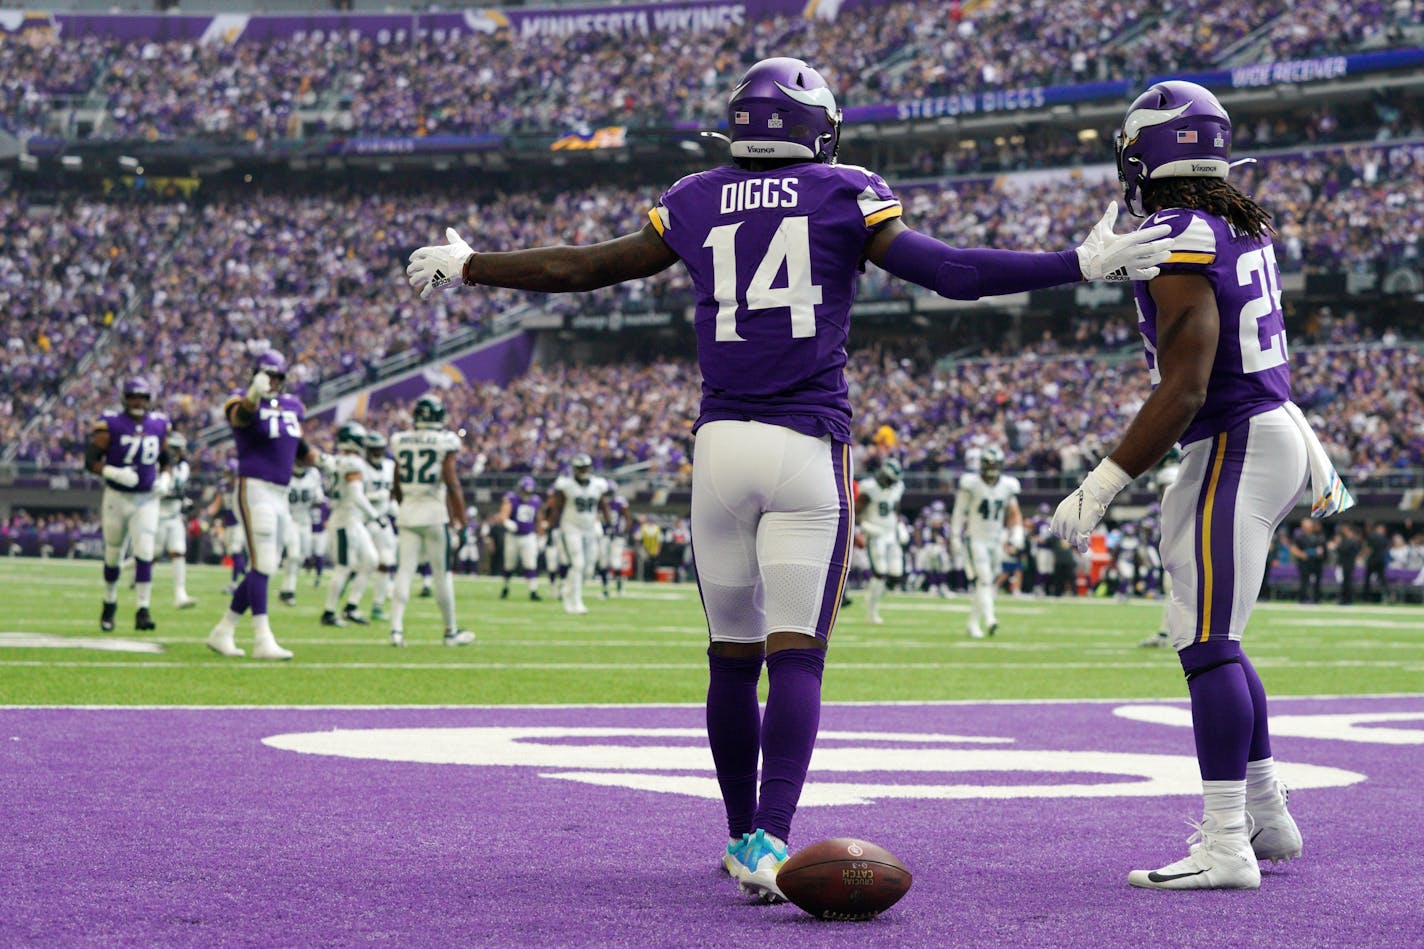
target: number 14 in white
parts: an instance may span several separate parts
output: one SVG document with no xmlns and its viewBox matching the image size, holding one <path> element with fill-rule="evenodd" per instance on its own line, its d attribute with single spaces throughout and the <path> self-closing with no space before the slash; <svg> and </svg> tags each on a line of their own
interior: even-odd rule
<svg viewBox="0 0 1424 949">
<path fill-rule="evenodd" d="M 785 217 L 775 232 L 745 291 L 746 310 L 788 308 L 790 312 L 791 334 L 793 338 L 808 338 L 816 335 L 814 307 L 822 302 L 822 287 L 811 282 L 808 216 Z M 739 308 L 735 235 L 744 222 L 715 226 L 709 233 L 703 245 L 713 251 L 714 297 L 719 305 L 716 321 L 715 341 L 745 341 L 737 331 L 736 316 Z M 770 286 L 782 268 L 784 262 L 787 276 L 785 287 Z"/>
</svg>

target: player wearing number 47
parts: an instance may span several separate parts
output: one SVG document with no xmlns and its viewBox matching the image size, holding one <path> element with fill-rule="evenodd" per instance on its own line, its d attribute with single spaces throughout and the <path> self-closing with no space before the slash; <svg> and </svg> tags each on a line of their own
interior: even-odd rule
<svg viewBox="0 0 1424 949">
<path fill-rule="evenodd" d="M 1093 279 L 1144 279 L 1156 276 L 1169 226 L 1114 235 L 1115 203 L 1078 248 L 1055 253 L 956 249 L 906 226 L 899 199 L 881 177 L 859 166 L 837 164 L 841 114 L 832 91 L 814 69 L 799 60 L 778 57 L 755 64 L 732 91 L 726 120 L 732 163 L 679 180 L 661 197 L 638 232 L 594 245 L 477 254 L 451 227 L 445 243 L 414 251 L 406 274 L 422 299 L 440 288 L 483 285 L 549 292 L 585 291 L 658 273 L 682 261 L 696 289 L 695 331 L 702 379 L 701 413 L 696 422 L 691 526 L 699 586 L 709 628 L 708 740 L 724 798 L 731 841 L 718 858 L 745 888 L 771 900 L 780 897 L 775 881 L 817 734 L 824 653 L 834 627 L 849 563 L 853 527 L 850 406 L 844 370 L 850 310 L 863 261 L 951 298 L 971 299 Z M 765 661 L 770 679 L 765 715 L 759 717 L 757 685 Z M 765 761 L 758 792 L 758 759 Z"/>
<path fill-rule="evenodd" d="M 238 529 L 243 532 L 250 558 L 250 568 L 234 592 L 227 612 L 211 631 L 206 642 L 210 649 L 226 657 L 242 657 L 245 652 L 234 644 L 236 626 L 242 614 L 251 611 L 254 631 L 252 658 L 287 661 L 293 654 L 276 643 L 268 618 L 268 586 L 271 575 L 276 571 L 289 530 L 290 515 L 288 486 L 297 460 L 306 465 L 323 465 L 326 457 L 304 440 L 302 429 L 306 408 L 298 397 L 280 391 L 288 369 L 285 357 L 271 349 L 258 357 L 247 389 L 228 398 L 224 412 L 233 431 L 238 465 L 236 493 Z"/>
<path fill-rule="evenodd" d="M 1265 690 L 1240 641 L 1262 582 L 1275 530 L 1309 485 L 1314 499 L 1312 517 L 1325 517 L 1354 504 L 1301 412 L 1292 404 L 1280 286 L 1268 213 L 1228 182 L 1231 119 L 1209 90 L 1189 82 L 1165 81 L 1151 87 L 1130 105 L 1116 145 L 1118 168 L 1129 211 L 1170 229 L 1171 252 L 1157 277 L 1134 287 L 1152 390 L 1116 448 L 1055 511 L 1052 531 L 1082 551 L 1116 495 L 1181 441 L 1183 448 L 1178 476 L 1162 496 L 1161 558 L 1171 582 L 1166 625 L 1187 677 L 1204 797 L 1204 815 L 1188 857 L 1154 871 L 1131 871 L 1131 885 L 1159 889 L 1256 888 L 1261 882 L 1258 860 L 1290 859 L 1302 853 L 1302 836 L 1286 808 L 1286 791 L 1276 777 L 1269 735 Z"/>
</svg>

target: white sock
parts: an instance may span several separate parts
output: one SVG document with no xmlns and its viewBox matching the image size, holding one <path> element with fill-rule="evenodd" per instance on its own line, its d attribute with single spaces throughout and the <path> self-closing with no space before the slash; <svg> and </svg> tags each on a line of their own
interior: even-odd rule
<svg viewBox="0 0 1424 949">
<path fill-rule="evenodd" d="M 1279 800 L 1276 771 L 1273 756 L 1262 759 L 1248 762 L 1246 776 L 1246 798 L 1249 805 L 1257 806 L 1266 805 L 1276 805 Z"/>
<path fill-rule="evenodd" d="M 229 608 L 225 612 L 218 625 L 229 632 L 234 631 L 241 617 Z"/>
<path fill-rule="evenodd" d="M 872 616 L 877 613 L 882 595 L 885 585 L 883 580 L 877 577 L 872 577 L 868 585 L 867 596 L 868 611 Z"/>
<path fill-rule="evenodd" d="M 269 614 L 255 614 L 253 617 L 253 626 L 256 639 L 272 638 L 272 633 L 269 620 Z"/>
<path fill-rule="evenodd" d="M 1223 832 L 1244 834 L 1246 829 L 1245 807 L 1246 801 L 1246 780 L 1228 780 L 1224 781 L 1203 781 L 1204 803 L 1205 817 L 1211 819 L 1215 830 Z"/>
<path fill-rule="evenodd" d="M 151 582 L 145 582 L 135 584 L 135 596 L 137 608 L 146 609 L 151 605 Z"/>
<path fill-rule="evenodd" d="M 175 588 L 175 600 L 187 599 L 186 586 L 186 560 L 180 556 L 169 561 L 172 565 Z"/>
<path fill-rule="evenodd" d="M 435 587 L 435 596 L 437 604 L 446 628 L 452 630 L 457 629 L 453 578 L 449 573 L 445 573 Z"/>
</svg>

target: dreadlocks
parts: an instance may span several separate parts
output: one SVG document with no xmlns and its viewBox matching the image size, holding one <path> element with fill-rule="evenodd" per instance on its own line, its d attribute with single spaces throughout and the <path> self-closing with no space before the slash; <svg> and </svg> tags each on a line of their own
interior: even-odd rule
<svg viewBox="0 0 1424 949">
<path fill-rule="evenodd" d="M 1270 223 L 1271 215 L 1234 186 L 1222 179 L 1190 177 L 1172 177 L 1146 181 L 1143 190 L 1143 205 L 1149 212 L 1169 208 L 1182 208 L 1200 210 L 1225 219 L 1239 232 L 1257 239 L 1276 233 Z"/>
</svg>

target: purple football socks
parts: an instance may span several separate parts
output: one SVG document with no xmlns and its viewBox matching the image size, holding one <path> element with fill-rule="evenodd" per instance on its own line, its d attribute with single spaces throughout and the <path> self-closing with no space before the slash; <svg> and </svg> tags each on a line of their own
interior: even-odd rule
<svg viewBox="0 0 1424 949">
<path fill-rule="evenodd" d="M 706 708 L 708 740 L 727 811 L 729 837 L 738 838 L 754 829 L 753 820 L 756 808 L 758 762 L 760 751 L 760 713 L 757 690 L 763 658 L 733 658 L 716 656 L 709 652 L 709 680 Z"/>
<path fill-rule="evenodd" d="M 763 762 L 760 796 L 752 826 L 789 841 L 791 822 L 802 790 L 818 731 L 825 652 L 820 649 L 792 649 L 772 653 L 767 656 L 769 688 L 761 735 Z"/>
</svg>

